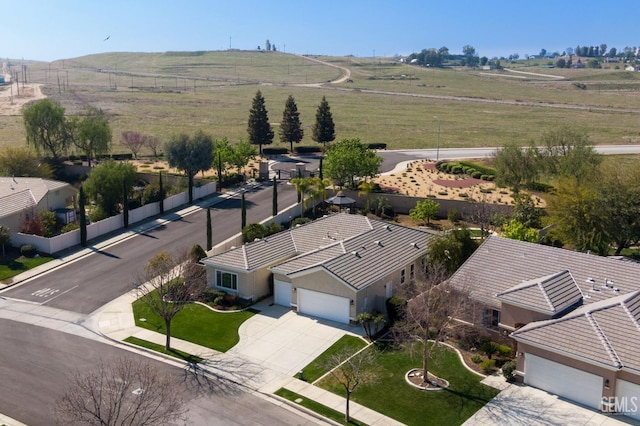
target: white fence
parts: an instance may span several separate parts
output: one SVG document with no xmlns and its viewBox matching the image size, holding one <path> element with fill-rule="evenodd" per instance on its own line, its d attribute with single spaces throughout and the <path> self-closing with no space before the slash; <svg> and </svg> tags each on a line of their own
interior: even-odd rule
<svg viewBox="0 0 640 426">
<path fill-rule="evenodd" d="M 11 244 L 17 247 L 26 244 L 34 246 L 38 252 L 49 254 L 55 253 L 76 245 L 80 245 L 80 230 L 78 229 L 50 238 L 43 237 L 29 234 L 17 233 L 12 233 L 11 238 Z M 122 214 L 119 214 L 94 223 L 87 226 L 87 241 L 120 229 L 124 228 L 124 219 Z M 156 202 L 148 204 L 136 209 L 129 211 L 129 225 L 137 223 L 160 213 L 160 203 Z M 188 193 L 184 192 L 169 197 L 164 200 L 164 210 L 168 211 L 184 205 L 188 203 Z M 210 195 L 216 192 L 216 182 L 193 188 L 193 200 Z"/>
</svg>

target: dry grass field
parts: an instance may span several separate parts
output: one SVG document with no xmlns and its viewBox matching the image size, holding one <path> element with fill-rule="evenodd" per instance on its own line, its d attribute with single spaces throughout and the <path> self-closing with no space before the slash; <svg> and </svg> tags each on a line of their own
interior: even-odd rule
<svg viewBox="0 0 640 426">
<path fill-rule="evenodd" d="M 263 91 L 270 119 L 276 131 L 288 94 L 295 96 L 305 131 L 303 145 L 313 144 L 310 131 L 321 96 L 327 96 L 334 117 L 337 139 L 357 137 L 366 142 L 386 142 L 389 148 L 435 148 L 440 120 L 440 147 L 499 146 L 510 141 L 529 143 L 536 140 L 542 132 L 566 123 L 585 129 L 594 143 L 603 145 L 640 142 L 640 73 L 617 70 L 613 64 L 604 69 L 547 69 L 534 62 L 502 63 L 515 72 L 471 70 L 464 68 L 429 69 L 402 64 L 390 58 L 314 57 L 326 64 L 301 56 L 276 52 L 242 51 L 217 51 L 213 52 L 118 53 L 93 55 L 47 63 L 29 62 L 27 75 L 30 83 L 41 83 L 44 94 L 62 103 L 70 116 L 89 106 L 100 107 L 109 114 L 114 136 L 113 152 L 127 152 L 119 143 L 120 132 L 133 129 L 167 140 L 174 134 L 202 129 L 216 137 L 227 137 L 233 142 L 247 137 L 246 127 L 251 101 L 257 90 Z M 0 116 L 0 147 L 25 143 L 21 114 Z M 346 74 L 339 66 L 350 71 L 349 79 L 341 83 L 329 83 Z M 286 146 L 275 137 L 274 146 Z"/>
</svg>

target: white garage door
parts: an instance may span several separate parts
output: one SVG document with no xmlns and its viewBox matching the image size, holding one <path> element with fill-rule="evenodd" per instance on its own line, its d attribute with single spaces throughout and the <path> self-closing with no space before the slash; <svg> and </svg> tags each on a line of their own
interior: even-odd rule
<svg viewBox="0 0 640 426">
<path fill-rule="evenodd" d="M 603 381 L 602 377 L 530 354 L 525 354 L 525 383 L 529 385 L 582 404 L 592 408 L 599 409 L 602 398 L 602 391 Z"/>
<path fill-rule="evenodd" d="M 298 296 L 298 312 L 305 314 L 338 322 L 349 324 L 350 300 L 347 298 L 309 290 L 298 288 L 297 292 Z"/>
<path fill-rule="evenodd" d="M 635 419 L 640 420 L 640 385 L 618 379 L 616 382 L 616 395 L 617 411 Z"/>
<path fill-rule="evenodd" d="M 274 304 L 290 307 L 291 303 L 291 283 L 275 280 L 274 281 Z"/>
</svg>

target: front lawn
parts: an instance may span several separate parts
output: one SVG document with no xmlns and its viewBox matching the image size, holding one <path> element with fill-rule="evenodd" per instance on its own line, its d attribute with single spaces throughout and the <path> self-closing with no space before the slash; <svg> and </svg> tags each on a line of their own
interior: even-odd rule
<svg viewBox="0 0 640 426">
<path fill-rule="evenodd" d="M 166 350 L 165 346 L 131 336 L 123 340 L 126 342 L 135 345 L 161 353 L 192 363 L 198 363 L 203 361 L 203 358 L 175 349 Z"/>
<path fill-rule="evenodd" d="M 352 400 L 394 419 L 408 425 L 444 424 L 451 425 L 460 425 L 496 395 L 498 391 L 480 383 L 482 378 L 470 372 L 462 365 L 458 356 L 454 351 L 443 348 L 435 351 L 430 362 L 430 371 L 451 383 L 449 389 L 438 391 L 423 391 L 406 384 L 405 375 L 411 368 L 418 368 L 422 365 L 416 349 L 412 357 L 410 350 L 389 345 L 376 344 L 366 350 L 374 351 L 375 361 L 371 368 L 376 379 L 374 383 L 363 385 L 352 394 Z M 344 397 L 344 388 L 329 375 L 317 385 Z"/>
<path fill-rule="evenodd" d="M 363 426 L 366 424 L 356 421 L 352 417 L 348 423 L 345 422 L 345 417 L 344 413 L 339 412 L 331 408 L 284 388 L 280 388 L 275 394 L 290 401 L 294 402 L 325 417 L 341 424 Z"/>
<path fill-rule="evenodd" d="M 258 311 L 252 310 L 247 310 L 239 312 L 220 313 L 195 303 L 190 303 L 173 318 L 171 325 L 171 336 L 219 351 L 224 353 L 237 344 L 239 340 L 238 329 L 241 324 Z M 164 334 L 166 331 L 163 319 L 149 309 L 141 298 L 133 303 L 133 312 L 137 326 Z M 142 317 L 146 321 L 140 321 Z"/>
<path fill-rule="evenodd" d="M 329 357 L 342 351 L 350 350 L 352 354 L 355 353 L 367 345 L 365 341 L 357 337 L 349 335 L 345 335 L 336 342 L 303 369 L 303 380 L 311 383 L 318 379 L 328 371 L 327 364 Z"/>
<path fill-rule="evenodd" d="M 52 257 L 43 256 L 31 258 L 21 256 L 15 259 L 9 259 L 0 261 L 0 281 L 10 278 L 31 269 L 55 259 Z"/>
</svg>

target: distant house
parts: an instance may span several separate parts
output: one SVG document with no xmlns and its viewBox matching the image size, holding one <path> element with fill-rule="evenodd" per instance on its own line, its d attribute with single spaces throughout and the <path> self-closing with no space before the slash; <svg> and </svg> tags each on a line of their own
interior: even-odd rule
<svg viewBox="0 0 640 426">
<path fill-rule="evenodd" d="M 343 323 L 353 321 L 358 314 L 371 311 L 386 312 L 385 301 L 394 295 L 399 285 L 414 279 L 418 267 L 423 269 L 429 241 L 436 236 L 428 231 L 391 224 L 360 215 L 334 214 L 317 220 L 241 246 L 202 260 L 207 268 L 208 283 L 211 287 L 235 294 L 242 298 L 254 300 L 273 294 L 274 303 L 296 309 L 300 313 Z"/>
<path fill-rule="evenodd" d="M 510 335 L 517 343 L 517 370 L 525 383 L 596 409 L 620 412 L 640 420 L 640 410 L 632 410 L 631 401 L 633 396 L 640 409 L 640 290 L 640 263 L 619 258 L 603 257 L 498 237 L 490 236 L 449 280 L 454 286 L 463 287 L 469 291 L 473 314 L 463 319 L 485 329 Z M 620 401 L 625 401 L 630 405 L 622 406 Z"/>
<path fill-rule="evenodd" d="M 0 177 L 0 224 L 9 227 L 12 233 L 19 232 L 23 225 L 26 215 L 32 211 L 38 213 L 43 210 L 48 211 L 54 211 L 58 210 L 65 211 L 64 217 L 69 218 L 68 214 L 65 209 L 72 204 L 77 191 L 68 183 L 46 179 L 27 177 Z"/>
</svg>

